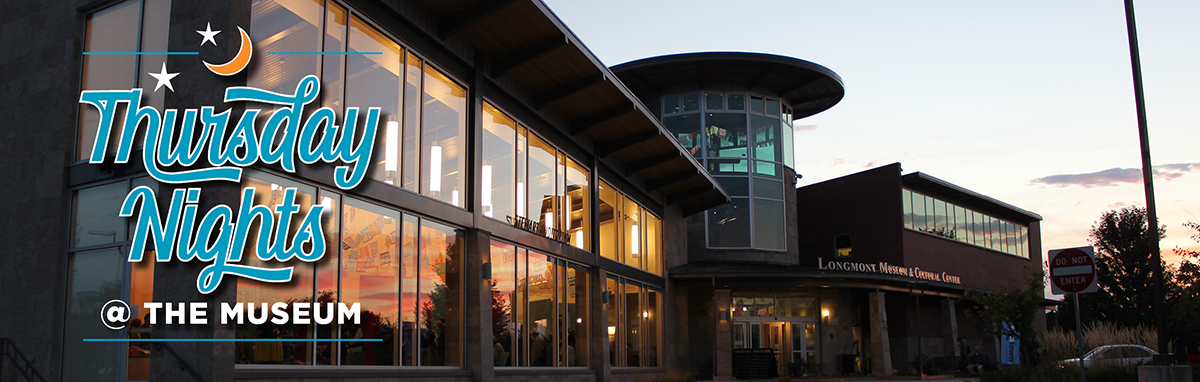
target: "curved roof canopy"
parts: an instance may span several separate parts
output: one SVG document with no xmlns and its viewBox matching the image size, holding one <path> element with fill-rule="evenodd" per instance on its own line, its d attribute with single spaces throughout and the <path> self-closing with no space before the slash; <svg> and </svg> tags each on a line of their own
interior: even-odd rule
<svg viewBox="0 0 1200 382">
<path fill-rule="evenodd" d="M 772 54 L 737 52 L 702 52 L 659 56 L 629 62 L 611 67 L 613 71 L 626 86 L 648 104 L 646 97 L 651 97 L 678 92 L 701 90 L 746 90 L 783 98 L 794 109 L 793 118 L 798 119 L 819 113 L 837 104 L 844 97 L 844 88 L 842 80 L 835 72 L 821 65 L 800 59 Z"/>
</svg>

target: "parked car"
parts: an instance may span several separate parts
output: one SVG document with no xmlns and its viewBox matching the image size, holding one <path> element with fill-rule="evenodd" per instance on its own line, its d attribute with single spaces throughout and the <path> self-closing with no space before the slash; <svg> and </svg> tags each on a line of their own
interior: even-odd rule
<svg viewBox="0 0 1200 382">
<path fill-rule="evenodd" d="M 1091 366 L 1099 364 L 1122 365 L 1133 365 L 1150 363 L 1153 357 L 1159 353 L 1142 345 L 1123 344 L 1119 345 L 1106 345 L 1098 347 L 1087 353 L 1083 358 L 1083 366 Z M 1063 360 L 1058 362 L 1058 366 L 1065 366 L 1072 365 L 1077 366 L 1081 363 L 1079 358 L 1074 358 Z"/>
</svg>

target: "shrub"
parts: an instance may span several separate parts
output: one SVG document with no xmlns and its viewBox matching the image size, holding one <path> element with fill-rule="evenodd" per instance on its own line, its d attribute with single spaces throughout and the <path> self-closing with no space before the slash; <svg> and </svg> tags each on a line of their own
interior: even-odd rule
<svg viewBox="0 0 1200 382">
<path fill-rule="evenodd" d="M 1146 346 L 1152 349 L 1157 347 L 1157 332 L 1144 326 L 1140 326 L 1133 328 L 1123 328 L 1111 323 L 1097 323 L 1090 325 L 1085 325 L 1084 332 L 1085 353 L 1099 346 L 1113 344 L 1133 344 Z M 1044 363 L 1052 365 L 1061 360 L 1078 357 L 1077 340 L 1073 331 L 1066 331 L 1058 328 L 1038 334 L 1037 341 L 1040 345 Z"/>
</svg>

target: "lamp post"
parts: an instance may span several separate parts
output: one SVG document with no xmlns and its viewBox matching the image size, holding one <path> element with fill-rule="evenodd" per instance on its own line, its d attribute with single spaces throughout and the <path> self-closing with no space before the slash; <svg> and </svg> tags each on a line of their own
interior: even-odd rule
<svg viewBox="0 0 1200 382">
<path fill-rule="evenodd" d="M 1167 354 L 1167 336 L 1165 328 L 1164 289 L 1163 270 L 1161 262 L 1157 220 L 1153 186 L 1153 171 L 1151 162 L 1143 86 L 1133 4 L 1133 0 L 1125 0 L 1124 4 L 1133 77 L 1141 154 L 1143 179 L 1147 210 L 1147 223 L 1150 235 L 1149 240 L 1152 277 L 1153 281 L 1155 322 L 1158 338 L 1157 350 L 1161 354 Z"/>
</svg>

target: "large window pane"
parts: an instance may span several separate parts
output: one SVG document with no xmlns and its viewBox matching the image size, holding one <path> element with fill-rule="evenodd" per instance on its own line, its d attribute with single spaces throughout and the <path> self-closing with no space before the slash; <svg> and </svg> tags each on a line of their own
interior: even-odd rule
<svg viewBox="0 0 1200 382">
<path fill-rule="evenodd" d="M 644 224 L 642 220 L 642 210 L 638 204 L 625 197 L 623 212 L 623 226 L 622 233 L 626 239 L 623 248 L 623 259 L 625 263 L 636 268 L 641 268 L 641 264 L 644 251 Z"/>
<path fill-rule="evenodd" d="M 134 52 L 138 51 L 140 17 L 142 5 L 140 1 L 126 1 L 94 13 L 88 17 L 84 51 L 90 52 Z M 82 88 L 86 90 L 128 89 L 136 87 L 137 75 L 137 55 L 85 55 L 83 60 L 82 81 Z M 82 160 L 90 158 L 96 137 L 101 115 L 96 107 L 88 105 L 80 105 L 81 110 L 76 159 Z M 119 118 L 114 123 L 109 133 L 108 152 L 116 152 L 123 125 L 123 118 Z M 117 115 L 123 115 L 124 111 L 119 109 Z"/>
<path fill-rule="evenodd" d="M 341 354 L 342 365 L 395 365 L 399 342 L 396 336 L 398 317 L 400 275 L 397 256 L 399 251 L 400 235 L 399 212 L 353 199 L 346 199 L 342 217 L 343 249 L 341 276 L 341 298 L 347 302 L 359 302 L 362 315 L 361 325 L 346 323 L 341 326 L 341 339 L 382 339 L 384 342 L 344 342 Z"/>
<path fill-rule="evenodd" d="M 570 263 L 566 270 L 565 300 L 566 310 L 566 347 L 565 354 L 566 366 L 589 366 L 589 333 L 588 328 L 590 317 L 589 275 L 588 268 Z"/>
<path fill-rule="evenodd" d="M 312 302 L 314 269 L 312 264 L 295 259 L 283 264 L 262 261 L 257 256 L 259 236 L 262 228 L 261 219 L 251 222 L 242 261 L 248 266 L 266 268 L 294 267 L 291 281 L 284 283 L 267 283 L 245 278 L 237 278 L 237 302 L 246 304 L 248 310 L 259 312 L 255 316 L 265 314 L 264 302 L 268 307 L 275 302 L 296 303 Z M 276 176 L 259 172 L 249 172 L 243 178 L 242 187 L 255 189 L 253 204 L 267 206 L 272 209 L 285 202 L 285 188 L 296 188 L 294 203 L 300 207 L 292 219 L 294 223 L 307 213 L 314 204 L 316 189 Z M 312 364 L 311 342 L 264 341 L 236 343 L 235 361 L 239 363 L 266 364 Z M 258 325 L 247 322 L 238 326 L 238 334 L 245 339 L 306 339 L 312 336 L 311 325 L 277 324 L 270 322 Z M 289 243 L 300 228 L 300 224 L 292 224 L 284 238 L 274 237 Z M 277 225 L 282 216 L 275 212 L 273 219 Z"/>
<path fill-rule="evenodd" d="M 462 366 L 462 334 L 460 301 L 461 285 L 458 262 L 462 260 L 464 241 L 460 232 L 443 225 L 422 220 L 420 231 L 420 256 L 418 289 L 420 302 L 420 364 L 424 366 Z"/>
<path fill-rule="evenodd" d="M 156 262 L 148 260 L 130 264 L 130 281 L 129 304 L 131 308 L 142 307 L 147 302 L 153 302 L 154 266 Z M 126 358 L 126 380 L 149 380 L 149 364 L 151 349 L 146 343 L 134 342 L 124 343 Z M 140 316 L 132 317 L 127 327 L 127 337 L 133 339 L 147 339 L 152 338 L 151 327 L 146 313 L 142 313 Z"/>
<path fill-rule="evenodd" d="M 528 325 L 530 366 L 555 366 L 556 354 L 554 343 L 556 337 L 555 328 L 558 320 L 555 289 L 556 281 L 556 275 L 554 261 L 543 254 L 529 251 L 529 285 L 528 289 L 529 297 L 528 309 L 529 315 Z"/>
<path fill-rule="evenodd" d="M 721 158 L 709 158 L 705 160 L 708 172 L 713 175 L 740 175 L 744 176 L 749 170 L 749 161 L 745 159 Z"/>
<path fill-rule="evenodd" d="M 986 239 L 986 221 L 980 212 L 973 211 L 972 216 L 973 220 L 972 225 L 972 230 L 975 237 L 973 241 L 975 245 L 986 247 L 988 245 Z"/>
<path fill-rule="evenodd" d="M 564 229 L 570 237 L 571 244 L 585 250 L 591 250 L 591 223 L 589 175 L 588 171 L 574 161 L 567 158 L 564 165 L 566 170 L 564 206 L 562 214 L 566 220 Z"/>
<path fill-rule="evenodd" d="M 600 236 L 599 245 L 599 253 L 607 258 L 620 261 L 621 236 L 622 214 L 621 207 L 622 195 L 606 182 L 601 181 L 599 185 L 599 204 L 597 213 Z"/>
<path fill-rule="evenodd" d="M 632 367 L 642 366 L 641 360 L 643 356 L 642 341 L 642 332 L 643 307 L 641 303 L 642 297 L 642 288 L 637 284 L 629 283 L 625 283 L 623 292 L 624 312 L 623 312 L 625 328 L 624 332 L 625 342 L 625 366 Z"/>
<path fill-rule="evenodd" d="M 491 291 L 491 312 L 493 343 L 493 360 L 494 366 L 512 366 L 516 324 L 513 313 L 516 289 L 516 246 L 492 240 L 490 248 L 490 258 L 492 270 Z"/>
<path fill-rule="evenodd" d="M 547 236 L 550 228 L 556 228 L 554 221 L 555 210 L 557 155 L 556 150 L 546 142 L 534 135 L 530 134 L 529 139 L 528 172 L 528 200 L 530 219 L 540 222 L 547 228 Z"/>
<path fill-rule="evenodd" d="M 795 168 L 795 163 L 794 159 L 795 153 L 794 132 L 790 125 L 790 121 L 780 121 L 780 133 L 781 147 L 783 159 L 783 163 L 790 168 Z"/>
<path fill-rule="evenodd" d="M 403 345 L 400 353 L 401 365 L 408 366 L 414 366 L 419 364 L 418 359 L 422 349 L 418 342 L 424 332 L 419 326 L 420 297 L 418 288 L 419 282 L 419 263 L 421 255 L 419 225 L 419 219 L 415 216 L 406 214 L 403 216 L 401 250 L 401 269 L 402 273 L 400 290 L 401 340 Z"/>
<path fill-rule="evenodd" d="M 786 235 L 785 228 L 786 226 L 784 217 L 785 211 L 784 206 L 782 201 L 767 200 L 754 198 L 754 226 L 755 248 L 783 250 L 786 249 Z"/>
<path fill-rule="evenodd" d="M 464 183 L 466 178 L 464 165 L 467 153 L 466 140 L 466 90 L 438 71 L 427 67 L 425 71 L 421 138 L 422 142 L 422 194 L 458 206 L 462 206 L 461 193 L 465 190 Z"/>
<path fill-rule="evenodd" d="M 760 197 L 764 198 L 777 199 L 781 200 L 784 199 L 784 191 L 782 182 L 773 180 L 754 178 L 753 180 L 755 197 Z"/>
<path fill-rule="evenodd" d="M 318 198 L 325 209 L 321 219 L 323 232 L 326 242 L 326 251 L 324 256 L 315 263 L 316 279 L 316 300 L 320 303 L 338 303 L 339 271 L 341 244 L 341 195 L 321 190 Z M 315 345 L 315 356 L 314 364 L 323 365 L 336 364 L 338 353 L 333 349 L 337 349 L 337 344 L 333 342 L 320 342 Z M 337 326 L 335 322 L 328 325 L 316 325 L 316 338 L 323 339 L 336 339 L 338 334 Z"/>
<path fill-rule="evenodd" d="M 351 18 L 348 53 L 377 52 L 381 54 L 346 54 L 347 79 L 346 104 L 359 108 L 360 118 L 365 118 L 369 107 L 380 107 L 379 121 L 383 124 L 377 133 L 369 177 L 394 185 L 400 183 L 400 147 L 402 143 L 401 118 L 401 63 L 403 52 L 399 45 L 356 16 Z"/>
<path fill-rule="evenodd" d="M 320 64 L 322 68 L 322 106 L 331 108 L 339 116 L 343 115 L 345 104 L 343 100 L 345 92 L 344 80 L 346 69 L 346 56 L 338 54 L 324 55 Z M 325 12 L 325 27 L 323 39 L 324 43 L 322 51 L 333 53 L 346 52 L 349 17 L 349 11 L 335 3 L 330 3 Z M 308 7 L 319 6 L 319 2 L 302 0 L 287 0 L 290 7 L 308 12 Z M 292 55 L 281 56 L 280 63 L 289 62 Z M 297 70 L 292 76 L 302 76 L 308 75 Z M 302 77 L 297 77 L 293 82 L 297 82 Z M 311 17 L 310 13 L 305 13 L 305 17 Z M 314 20 L 314 25 L 318 24 L 319 20 Z M 281 89 L 290 92 L 294 89 Z M 313 65 L 319 64 L 314 60 Z M 307 55 L 293 55 L 302 57 Z"/>
<path fill-rule="evenodd" d="M 645 213 L 646 239 L 646 256 L 644 269 L 655 274 L 661 274 L 663 265 L 662 242 L 662 229 L 661 220 L 649 213 Z"/>
<path fill-rule="evenodd" d="M 528 301 L 530 281 L 528 258 L 528 249 L 518 248 L 516 262 L 516 285 L 517 289 L 514 300 L 515 322 L 514 345 L 516 349 L 512 351 L 513 357 L 512 366 L 529 366 L 529 327 L 527 322 L 529 306 Z"/>
<path fill-rule="evenodd" d="M 606 292 L 609 297 L 608 301 L 605 305 L 607 323 L 606 327 L 609 346 L 609 352 L 608 356 L 611 366 L 622 366 L 622 352 L 618 350 L 621 346 L 620 336 L 622 327 L 621 320 L 620 304 L 621 298 L 620 285 L 617 279 L 609 277 L 606 281 Z"/>
<path fill-rule="evenodd" d="M 749 198 L 733 198 L 732 203 L 722 205 L 711 209 L 707 211 L 708 217 L 708 247 L 750 247 Z"/>
<path fill-rule="evenodd" d="M 744 177 L 714 177 L 721 186 L 728 192 L 730 196 L 749 196 L 748 178 Z"/>
<path fill-rule="evenodd" d="M 484 134 L 482 141 L 483 147 L 483 162 L 481 172 L 482 183 L 480 187 L 483 213 L 486 216 L 504 220 L 508 216 L 514 216 L 515 192 L 515 171 L 516 139 L 517 127 L 516 123 L 490 104 L 485 103 L 483 124 Z"/>
<path fill-rule="evenodd" d="M 663 123 L 666 128 L 675 135 L 678 142 L 686 149 L 695 156 L 699 157 L 702 144 L 701 139 L 701 115 L 695 113 L 667 117 L 663 119 Z"/>
<path fill-rule="evenodd" d="M 756 115 L 751 115 L 751 133 L 754 138 L 754 158 L 759 160 L 776 162 L 781 161 L 779 138 L 780 121 L 776 118 Z M 771 101 L 775 103 L 777 110 L 778 106 L 777 101 Z"/>
<path fill-rule="evenodd" d="M 936 224 L 935 230 L 940 234 L 944 234 L 948 229 L 948 223 L 949 219 L 948 217 L 947 202 L 940 200 L 935 200 L 934 207 L 935 220 Z"/>
<path fill-rule="evenodd" d="M 902 192 L 902 208 L 904 216 L 906 227 L 910 229 L 914 229 L 914 221 L 912 201 L 912 191 L 905 189 Z"/>
<path fill-rule="evenodd" d="M 963 207 L 959 206 L 954 206 L 953 213 L 954 211 L 954 231 L 956 240 L 966 241 L 966 213 Z"/>
<path fill-rule="evenodd" d="M 125 219 L 118 216 L 118 208 L 113 206 L 121 206 L 129 190 L 126 182 L 119 182 L 109 185 L 80 190 L 74 201 L 74 215 L 70 247 L 81 247 L 125 241 L 128 227 Z"/>
<path fill-rule="evenodd" d="M 748 138 L 747 134 L 746 115 L 742 113 L 706 113 L 705 122 L 706 128 L 708 157 L 719 157 L 746 158 Z"/>
<path fill-rule="evenodd" d="M 405 80 L 403 94 L 403 140 L 402 149 L 403 153 L 402 166 L 403 188 L 414 192 L 418 192 L 419 143 L 421 142 L 420 133 L 421 110 L 423 67 L 422 60 L 410 52 L 405 55 Z"/>
<path fill-rule="evenodd" d="M 322 4 L 311 0 L 256 0 L 251 3 L 251 23 L 248 33 L 254 44 L 255 56 L 248 69 L 247 85 L 290 95 L 301 79 L 308 75 L 316 74 L 321 67 L 321 55 L 270 55 L 269 52 L 322 52 L 321 42 Z M 325 105 L 331 107 L 340 115 L 342 111 L 340 61 L 342 56 L 334 55 L 338 62 L 326 62 L 321 94 L 327 101 Z M 343 52 L 344 40 L 345 10 L 339 8 L 329 10 L 330 14 L 326 21 L 326 51 Z M 221 39 L 229 34 L 236 35 L 237 30 L 224 30 L 216 41 L 233 41 Z M 332 27 L 339 23 L 343 28 Z M 264 105 L 266 109 L 273 109 L 268 105 Z"/>
<path fill-rule="evenodd" d="M 923 231 L 927 229 L 926 220 L 926 215 L 925 196 L 914 192 L 912 194 L 912 205 L 913 215 L 914 229 Z"/>
<path fill-rule="evenodd" d="M 93 381 L 102 379 L 113 380 L 117 378 L 115 363 L 119 362 L 120 344 L 116 342 L 84 342 L 83 339 L 116 339 L 120 332 L 109 329 L 97 318 L 101 316 L 101 309 L 108 300 L 122 298 L 123 278 L 123 268 L 127 263 L 119 248 L 72 254 L 68 285 L 63 354 L 63 381 Z M 130 315 L 140 317 L 146 312 L 139 312 L 137 307 L 130 306 L 135 310 Z"/>
<path fill-rule="evenodd" d="M 661 301 L 661 292 L 652 288 L 646 288 L 646 300 L 645 309 L 642 314 L 644 319 L 644 331 L 645 335 L 643 344 L 644 354 L 642 358 L 642 366 L 651 367 L 655 367 L 659 366 L 659 358 L 661 345 L 659 341 L 661 311 L 659 309 L 659 305 Z"/>
</svg>

